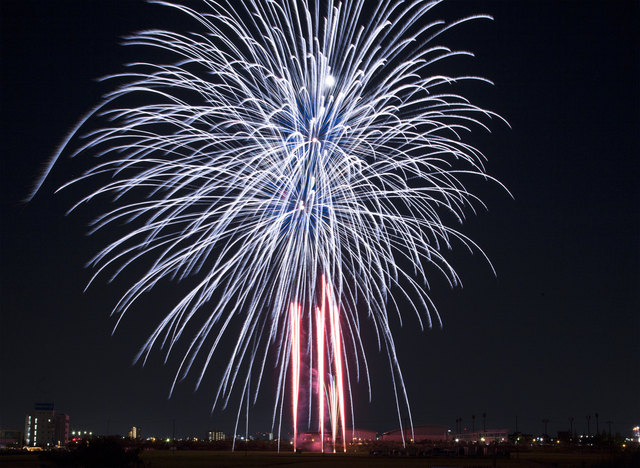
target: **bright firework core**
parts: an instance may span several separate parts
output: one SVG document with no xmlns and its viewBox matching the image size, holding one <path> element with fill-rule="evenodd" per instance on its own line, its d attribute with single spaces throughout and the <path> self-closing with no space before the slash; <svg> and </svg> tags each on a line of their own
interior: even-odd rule
<svg viewBox="0 0 640 468">
<path fill-rule="evenodd" d="M 327 415 L 325 408 L 325 401 L 328 412 L 332 445 L 332 451 L 336 452 L 336 441 L 339 429 L 341 430 L 344 451 L 346 452 L 345 408 L 344 387 L 345 377 L 343 371 L 343 351 L 339 309 L 333 300 L 331 285 L 322 277 L 322 297 L 321 306 L 317 307 L 315 316 L 316 338 L 313 348 L 316 352 L 316 381 L 314 387 L 317 391 L 318 428 L 321 438 L 321 452 L 325 451 L 324 443 L 325 437 L 325 422 Z M 297 448 L 298 436 L 298 430 L 301 354 L 304 350 L 301 346 L 301 335 L 302 307 L 296 303 L 292 303 L 290 308 L 291 330 L 292 397 L 292 408 L 294 432 L 294 452 Z M 327 370 L 334 372 L 325 374 L 325 366 L 328 362 Z"/>
<path fill-rule="evenodd" d="M 332 87 L 335 83 L 335 79 L 332 75 L 328 75 L 325 80 L 325 85 L 328 87 Z"/>
</svg>

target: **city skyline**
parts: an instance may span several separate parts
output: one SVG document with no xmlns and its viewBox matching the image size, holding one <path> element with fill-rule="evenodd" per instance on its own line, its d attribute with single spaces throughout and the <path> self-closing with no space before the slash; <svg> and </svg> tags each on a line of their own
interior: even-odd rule
<svg viewBox="0 0 640 468">
<path fill-rule="evenodd" d="M 624 430 L 614 429 L 621 424 L 604 419 L 600 421 L 598 412 L 584 417 L 586 421 L 582 422 L 577 418 L 570 417 L 565 421 L 543 419 L 539 420 L 544 430 L 528 434 L 518 429 L 518 417 L 515 418 L 515 426 L 511 428 L 486 427 L 487 414 L 472 415 L 468 418 L 456 418 L 455 428 L 445 425 L 417 425 L 413 428 L 422 434 L 438 434 L 437 440 L 479 440 L 485 433 L 488 438 L 513 436 L 517 434 L 542 440 L 547 437 L 552 440 L 559 440 L 565 437 L 590 440 L 599 436 L 608 436 L 638 439 L 638 425 Z M 69 421 L 69 414 L 55 414 L 56 421 L 61 418 L 66 422 L 66 428 L 60 430 L 56 425 L 56 432 L 64 430 L 66 438 L 70 441 L 99 437 L 119 437 L 126 439 L 162 441 L 167 440 L 229 441 L 234 439 L 241 440 L 277 440 L 273 432 L 255 430 L 249 433 L 240 433 L 226 432 L 215 427 L 206 430 L 204 434 L 184 434 L 179 437 L 175 435 L 176 429 L 176 419 L 163 422 L 171 424 L 171 434 L 157 434 L 148 430 L 143 433 L 141 425 L 134 425 L 128 428 L 126 435 L 110 429 L 111 422 L 121 429 L 127 423 L 106 420 L 106 432 L 102 433 L 76 427 Z M 32 417 L 49 415 L 53 418 L 55 405 L 51 403 L 35 403 L 34 410 L 26 415 L 24 431 L 20 431 L 26 446 L 42 445 L 42 441 L 36 444 L 31 433 Z M 381 432 L 371 431 L 365 428 L 357 428 L 348 427 L 347 432 L 354 430 L 370 437 L 377 433 L 378 440 L 398 440 L 400 431 L 411 431 L 411 425 L 400 428 L 394 428 Z M 284 441 L 290 441 L 295 435 L 291 432 L 287 432 L 281 436 Z M 318 433 L 313 431 L 301 431 L 298 437 L 302 439 L 305 433 L 311 434 Z M 102 422 L 93 424 L 89 429 L 104 426 Z M 148 421 L 152 427 L 157 428 L 158 421 Z M 328 428 L 325 432 L 328 440 L 332 437 Z M 50 439 L 45 439 L 45 446 L 51 446 Z M 465 423 L 469 418 L 472 422 L 471 428 Z M 17 428 L 1 428 L 6 432 Z"/>
</svg>

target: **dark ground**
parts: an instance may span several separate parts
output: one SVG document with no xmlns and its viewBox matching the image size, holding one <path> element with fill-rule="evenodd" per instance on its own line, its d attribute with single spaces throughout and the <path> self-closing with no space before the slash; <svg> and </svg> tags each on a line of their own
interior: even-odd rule
<svg viewBox="0 0 640 468">
<path fill-rule="evenodd" d="M 370 467 L 377 468 L 426 467 L 503 467 L 508 468 L 531 467 L 588 467 L 595 468 L 632 466 L 637 460 L 637 452 L 636 459 L 615 457 L 605 451 L 585 453 L 563 453 L 547 451 L 530 451 L 516 454 L 512 453 L 510 458 L 499 458 L 487 457 L 483 458 L 465 457 L 423 457 L 373 456 L 366 453 L 332 454 L 306 453 L 243 452 L 199 451 L 182 451 L 172 452 L 164 450 L 142 452 L 140 457 L 146 468 L 192 468 L 253 467 L 257 466 L 268 467 L 285 465 L 293 467 L 310 466 L 314 468 L 359 468 Z M 0 458 L 0 465 L 4 468 L 40 468 L 42 463 L 38 453 L 3 454 Z"/>
</svg>

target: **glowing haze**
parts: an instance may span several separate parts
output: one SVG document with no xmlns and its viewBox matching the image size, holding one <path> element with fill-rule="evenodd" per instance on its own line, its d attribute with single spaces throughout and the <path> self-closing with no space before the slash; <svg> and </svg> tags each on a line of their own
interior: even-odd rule
<svg viewBox="0 0 640 468">
<path fill-rule="evenodd" d="M 95 220 L 93 229 L 126 224 L 127 230 L 91 260 L 97 275 L 116 276 L 136 263 L 147 267 L 114 308 L 120 319 L 140 297 L 164 280 L 185 280 L 192 289 L 167 309 L 137 358 L 145 361 L 154 347 L 164 347 L 168 356 L 187 328 L 196 327 L 173 384 L 196 366 L 198 387 L 215 352 L 221 353 L 223 335 L 232 328 L 239 331 L 212 405 L 226 406 L 233 393 L 243 394 L 239 409 L 256 399 L 265 374 L 275 365 L 277 390 L 272 423 L 279 428 L 292 401 L 294 430 L 299 431 L 298 395 L 304 392 L 317 408 L 319 430 L 325 431 L 324 404 L 328 405 L 334 442 L 340 424 L 344 437 L 346 396 L 355 381 L 369 382 L 369 368 L 361 334 L 373 333 L 389 361 L 399 414 L 408 401 L 390 327 L 390 313 L 399 317 L 398 300 L 412 308 L 422 324 L 430 326 L 437 313 L 428 297 L 428 267 L 458 285 L 458 275 L 442 254 L 455 242 L 479 252 L 474 243 L 442 220 L 441 215 L 460 222 L 482 202 L 466 189 L 462 178 L 484 177 L 483 154 L 460 138 L 473 127 L 481 128 L 494 115 L 455 93 L 458 80 L 487 80 L 472 76 L 444 76 L 437 71 L 441 60 L 470 53 L 439 46 L 440 35 L 452 27 L 482 15 L 447 24 L 433 16 L 439 1 L 375 2 L 362 0 L 315 2 L 293 0 L 230 2 L 203 1 L 200 10 L 175 3 L 153 1 L 192 18 L 194 33 L 147 29 L 124 39 L 127 44 L 152 48 L 169 57 L 166 63 L 131 63 L 126 72 L 108 78 L 121 83 L 81 120 L 49 164 L 49 169 L 63 152 L 97 157 L 94 167 L 64 187 L 87 179 L 96 188 L 78 203 L 111 197 L 114 208 Z M 318 373 L 315 396 L 313 371 L 303 383 L 302 364 Z"/>
</svg>

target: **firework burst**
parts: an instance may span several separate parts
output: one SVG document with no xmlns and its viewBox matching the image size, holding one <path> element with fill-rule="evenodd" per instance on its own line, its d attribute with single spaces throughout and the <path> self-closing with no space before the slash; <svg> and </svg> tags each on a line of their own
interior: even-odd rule
<svg viewBox="0 0 640 468">
<path fill-rule="evenodd" d="M 198 326 L 173 383 L 190 371 L 197 356 L 203 357 L 196 386 L 200 383 L 221 339 L 235 319 L 240 331 L 213 404 L 226 406 L 234 390 L 255 400 L 271 355 L 277 370 L 277 398 L 272 419 L 280 426 L 289 365 L 301 366 L 290 350 L 301 348 L 299 337 L 292 347 L 292 328 L 312 338 L 317 332 L 315 316 L 325 298 L 323 276 L 331 280 L 328 300 L 340 310 L 339 328 L 322 339 L 341 338 L 334 348 L 348 351 L 349 359 L 344 361 L 347 388 L 356 379 L 370 380 L 367 359 L 361 339 L 363 318 L 370 321 L 380 349 L 388 353 L 398 409 L 408 401 L 390 327 L 389 311 L 395 310 L 400 295 L 429 327 L 438 314 L 428 298 L 427 265 L 431 265 L 456 286 L 459 277 L 441 253 L 455 240 L 475 250 L 477 246 L 440 219 L 445 211 L 462 223 L 466 211 L 482 203 L 464 187 L 461 176 L 476 175 L 486 178 L 481 152 L 461 140 L 460 135 L 494 115 L 451 92 L 456 81 L 486 79 L 470 76 L 452 77 L 435 74 L 439 60 L 470 53 L 437 45 L 438 36 L 459 23 L 487 16 L 473 16 L 450 24 L 428 18 L 439 1 L 371 2 L 363 0 L 316 2 L 294 0 L 230 2 L 203 0 L 200 10 L 176 3 L 153 1 L 192 19 L 196 33 L 147 30 L 126 38 L 125 43 L 158 49 L 175 57 L 168 64 L 133 63 L 126 72 L 108 78 L 124 82 L 85 116 L 62 146 L 49 168 L 87 126 L 96 124 L 73 154 L 98 155 L 97 164 L 70 184 L 95 177 L 101 185 L 79 203 L 106 195 L 114 199 L 113 208 L 94 222 L 94 230 L 126 222 L 130 229 L 91 260 L 97 275 L 110 271 L 114 277 L 133 263 L 149 261 L 152 265 L 129 289 L 114 310 L 120 321 L 129 308 L 163 279 L 196 278 L 193 288 L 163 317 L 137 357 L 145 361 L 154 347 L 164 347 L 168 355 L 190 322 Z M 314 347 L 310 344 L 301 349 L 311 363 Z"/>
</svg>

